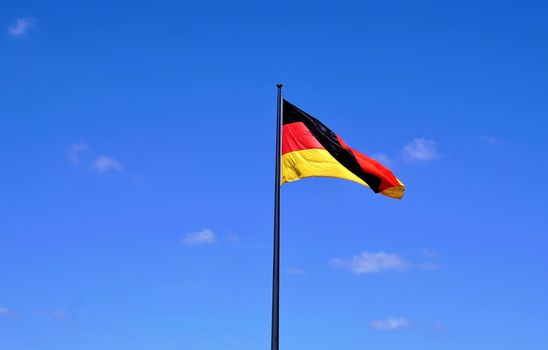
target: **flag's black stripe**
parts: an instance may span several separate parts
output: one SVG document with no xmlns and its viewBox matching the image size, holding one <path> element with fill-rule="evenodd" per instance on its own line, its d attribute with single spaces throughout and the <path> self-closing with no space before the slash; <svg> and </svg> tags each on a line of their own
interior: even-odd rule
<svg viewBox="0 0 548 350">
<path fill-rule="evenodd" d="M 333 157 L 345 167 L 365 182 L 376 193 L 378 193 L 381 182 L 380 178 L 372 174 L 366 172 L 362 169 L 354 155 L 348 150 L 342 147 L 338 139 L 336 134 L 316 119 L 310 115 L 284 99 L 283 102 L 283 125 L 299 122 L 303 122 L 317 140 Z"/>
</svg>

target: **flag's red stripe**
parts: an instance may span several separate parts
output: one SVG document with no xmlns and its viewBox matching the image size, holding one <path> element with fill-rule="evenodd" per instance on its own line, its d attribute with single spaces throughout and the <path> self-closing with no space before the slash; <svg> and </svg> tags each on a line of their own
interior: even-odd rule
<svg viewBox="0 0 548 350">
<path fill-rule="evenodd" d="M 325 149 L 312 134 L 303 122 L 294 122 L 294 123 L 283 125 L 282 136 L 282 155 L 290 152 L 303 150 L 308 149 Z"/>
<path fill-rule="evenodd" d="M 287 153 L 309 149 L 325 149 L 319 142 L 305 125 L 303 122 L 294 122 L 289 124 L 283 125 L 282 140 L 282 155 Z M 380 179 L 380 185 L 378 191 L 384 191 L 385 189 L 400 185 L 397 179 L 392 172 L 375 160 L 348 146 L 338 135 L 337 138 L 341 146 L 351 152 L 364 172 L 377 177 Z"/>
<path fill-rule="evenodd" d="M 371 174 L 379 178 L 381 181 L 379 188 L 379 193 L 391 187 L 400 186 L 400 183 L 391 171 L 375 160 L 354 149 L 350 147 L 338 136 L 337 137 L 342 147 L 350 151 L 354 156 L 358 162 L 363 171 L 369 174 Z"/>
</svg>

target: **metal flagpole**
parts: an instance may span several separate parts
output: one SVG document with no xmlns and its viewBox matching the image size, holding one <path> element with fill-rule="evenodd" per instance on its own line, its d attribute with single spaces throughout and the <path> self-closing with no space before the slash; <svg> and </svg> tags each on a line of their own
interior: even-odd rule
<svg viewBox="0 0 548 350">
<path fill-rule="evenodd" d="M 277 84 L 277 113 L 276 136 L 276 150 L 275 173 L 275 194 L 274 217 L 274 237 L 273 260 L 272 304 L 272 318 L 271 341 L 271 350 L 279 350 L 279 295 L 280 273 L 280 202 L 281 168 L 280 164 L 281 160 L 281 138 L 282 116 L 282 84 Z"/>
</svg>

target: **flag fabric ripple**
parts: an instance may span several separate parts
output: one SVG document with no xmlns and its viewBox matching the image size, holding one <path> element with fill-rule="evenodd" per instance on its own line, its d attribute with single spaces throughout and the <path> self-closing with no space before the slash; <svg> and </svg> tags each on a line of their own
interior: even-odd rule
<svg viewBox="0 0 548 350">
<path fill-rule="evenodd" d="M 403 197 L 405 186 L 391 171 L 377 161 L 361 153 L 350 147 L 336 134 L 315 118 L 284 99 L 283 104 L 282 153 L 281 169 L 282 173 L 282 184 L 310 177 L 332 177 L 350 180 L 371 188 L 376 193 L 380 193 L 389 197 L 399 199 Z"/>
</svg>

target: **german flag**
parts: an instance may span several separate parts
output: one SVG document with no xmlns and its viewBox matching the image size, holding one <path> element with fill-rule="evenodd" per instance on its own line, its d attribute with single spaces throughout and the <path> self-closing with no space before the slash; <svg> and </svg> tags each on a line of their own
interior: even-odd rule
<svg viewBox="0 0 548 350">
<path fill-rule="evenodd" d="M 351 148 L 337 135 L 318 120 L 284 99 L 283 104 L 282 153 L 281 169 L 282 173 L 282 184 L 309 177 L 332 177 L 350 180 L 371 188 L 376 193 L 380 193 L 389 197 L 399 199 L 403 197 L 405 187 L 393 173 L 378 162 Z"/>
</svg>

